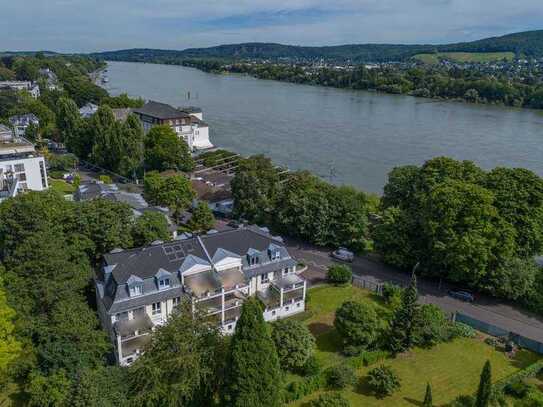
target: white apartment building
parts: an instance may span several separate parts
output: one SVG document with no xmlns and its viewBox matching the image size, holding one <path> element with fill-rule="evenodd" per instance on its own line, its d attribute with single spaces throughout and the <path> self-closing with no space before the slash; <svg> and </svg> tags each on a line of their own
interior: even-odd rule
<svg viewBox="0 0 543 407">
<path fill-rule="evenodd" d="M 168 125 L 177 133 L 179 137 L 183 138 L 191 151 L 213 148 L 213 145 L 210 141 L 209 136 L 209 125 L 203 121 L 203 114 L 201 109 L 193 107 L 183 108 L 178 109 L 166 104 L 153 101 L 149 101 L 141 108 L 133 109 L 133 112 L 139 117 L 146 134 L 153 126 L 160 125 Z"/>
<path fill-rule="evenodd" d="M 165 323 L 182 298 L 190 299 L 194 305 L 219 325 L 224 334 L 233 333 L 245 299 L 256 294 L 265 305 L 264 317 L 267 322 L 296 314 L 305 310 L 306 282 L 297 272 L 297 263 L 289 254 L 281 239 L 272 236 L 264 230 L 254 226 L 242 228 L 182 239 L 131 250 L 116 249 L 104 256 L 103 268 L 96 278 L 96 287 L 98 311 L 102 324 L 113 342 L 118 363 L 123 366 L 129 365 L 143 353 L 155 328 Z"/>
<path fill-rule="evenodd" d="M 34 145 L 27 140 L 21 137 L 15 137 L 10 129 L 4 126 L 0 125 L 0 171 L 7 176 L 13 176 L 18 181 L 17 186 L 17 192 L 28 190 L 41 191 L 48 188 L 47 174 L 44 157 L 40 156 L 35 150 Z"/>
<path fill-rule="evenodd" d="M 0 89 L 9 89 L 17 91 L 25 91 L 29 92 L 32 97 L 36 99 L 40 96 L 40 91 L 39 86 L 35 83 L 28 81 L 0 81 Z"/>
</svg>

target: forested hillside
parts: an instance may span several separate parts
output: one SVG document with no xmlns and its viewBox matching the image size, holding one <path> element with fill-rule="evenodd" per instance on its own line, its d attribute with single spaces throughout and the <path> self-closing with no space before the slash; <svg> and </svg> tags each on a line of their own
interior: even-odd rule
<svg viewBox="0 0 543 407">
<path fill-rule="evenodd" d="M 194 48 L 181 51 L 149 49 L 134 49 L 97 53 L 92 55 L 103 59 L 114 60 L 148 62 L 172 63 L 183 59 L 200 58 L 212 58 L 236 60 L 245 59 L 278 59 L 282 58 L 297 59 L 317 59 L 321 58 L 334 61 L 351 61 L 355 63 L 397 61 L 406 60 L 417 54 L 433 52 L 513 52 L 518 55 L 524 55 L 530 57 L 543 57 L 543 30 L 518 33 L 483 39 L 477 41 L 451 44 L 435 45 L 428 44 L 414 45 L 388 44 L 359 44 L 317 47 L 309 47 L 277 44 L 271 43 L 250 43 L 223 45 L 207 48 Z"/>
</svg>

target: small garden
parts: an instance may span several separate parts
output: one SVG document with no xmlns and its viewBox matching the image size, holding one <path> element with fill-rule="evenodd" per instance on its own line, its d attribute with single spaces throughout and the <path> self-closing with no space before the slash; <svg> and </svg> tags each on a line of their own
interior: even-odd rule
<svg viewBox="0 0 543 407">
<path fill-rule="evenodd" d="M 483 388 L 481 397 L 498 394 L 504 401 L 519 402 L 526 393 L 534 399 L 536 385 L 526 382 L 527 391 L 512 395 L 505 390 L 522 380 L 523 372 L 536 369 L 539 356 L 529 351 L 519 350 L 512 356 L 466 325 L 451 322 L 436 306 L 417 304 L 416 280 L 405 290 L 392 286 L 385 286 L 382 297 L 346 283 L 345 270 L 332 270 L 329 274 L 331 284 L 309 289 L 305 313 L 291 319 L 274 323 L 273 331 L 283 370 L 288 371 L 283 399 L 286 404 L 299 407 L 350 406 L 425 406 L 440 405 L 471 406 Z M 491 390 L 499 387 L 499 393 Z"/>
</svg>

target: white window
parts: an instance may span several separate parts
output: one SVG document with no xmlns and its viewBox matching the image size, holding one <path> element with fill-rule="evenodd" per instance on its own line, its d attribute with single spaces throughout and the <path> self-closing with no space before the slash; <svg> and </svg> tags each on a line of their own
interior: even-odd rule
<svg viewBox="0 0 543 407">
<path fill-rule="evenodd" d="M 276 315 L 276 311 L 272 311 L 272 316 L 275 316 Z"/>
<path fill-rule="evenodd" d="M 159 280 L 159 289 L 161 289 L 168 288 L 170 285 L 170 279 L 168 278 L 163 278 Z"/>
<path fill-rule="evenodd" d="M 116 321 L 126 320 L 130 319 L 129 318 L 128 312 L 121 312 L 116 314 Z"/>
<path fill-rule="evenodd" d="M 25 171 L 24 163 L 18 163 L 20 164 L 16 164 L 14 165 L 15 171 L 16 172 L 21 172 Z"/>
<path fill-rule="evenodd" d="M 176 297 L 172 299 L 173 307 L 177 307 L 180 303 L 180 299 L 181 299 L 180 297 Z"/>
<path fill-rule="evenodd" d="M 231 324 L 227 326 L 228 331 L 229 330 L 232 330 L 232 325 Z"/>
<path fill-rule="evenodd" d="M 259 277 L 261 278 L 261 283 L 268 283 L 269 281 L 268 274 L 266 273 L 267 274 L 263 274 Z"/>
<path fill-rule="evenodd" d="M 287 275 L 289 271 L 289 269 L 288 268 L 284 268 L 283 271 L 283 276 Z"/>
<path fill-rule="evenodd" d="M 161 303 L 159 302 L 152 304 L 152 315 L 156 315 L 161 314 Z"/>
<path fill-rule="evenodd" d="M 141 284 L 137 284 L 130 287 L 130 296 L 138 296 L 143 294 L 143 287 Z"/>
</svg>

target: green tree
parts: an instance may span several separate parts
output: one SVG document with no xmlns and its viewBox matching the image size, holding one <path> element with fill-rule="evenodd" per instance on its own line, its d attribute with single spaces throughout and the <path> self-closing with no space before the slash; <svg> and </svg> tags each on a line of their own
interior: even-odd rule
<svg viewBox="0 0 543 407">
<path fill-rule="evenodd" d="M 514 300 L 531 298 L 536 290 L 535 288 L 538 275 L 541 273 L 540 267 L 534 262 L 533 258 L 522 259 L 518 258 L 511 258 L 503 261 L 498 267 L 491 271 L 485 285 L 487 290 L 500 297 L 506 298 Z"/>
<path fill-rule="evenodd" d="M 327 276 L 328 281 L 333 284 L 346 284 L 351 282 L 353 273 L 349 266 L 335 264 L 328 267 Z"/>
<path fill-rule="evenodd" d="M 490 361 L 487 360 L 484 366 L 480 377 L 480 381 L 476 396 L 475 407 L 488 407 L 489 405 L 492 393 L 492 387 L 491 366 Z"/>
<path fill-rule="evenodd" d="M 61 135 L 60 140 L 66 143 L 70 150 L 76 150 L 75 146 L 80 141 L 76 139 L 80 136 L 78 133 L 81 120 L 77 106 L 72 99 L 65 97 L 60 97 L 57 102 L 57 108 L 56 112 L 57 116 L 57 127 Z"/>
<path fill-rule="evenodd" d="M 278 320 L 272 324 L 272 338 L 275 344 L 280 363 L 282 369 L 294 372 L 298 372 L 302 370 L 310 358 L 313 354 L 315 346 L 315 339 L 307 327 L 299 321 L 286 319 L 288 320 Z"/>
<path fill-rule="evenodd" d="M 3 380 L 7 375 L 7 370 L 9 365 L 18 358 L 22 348 L 20 343 L 15 336 L 15 328 L 13 322 L 15 315 L 15 311 L 8 305 L 5 291 L 4 291 L 2 279 L 2 268 L 0 265 L 0 388 Z"/>
<path fill-rule="evenodd" d="M 90 119 L 90 132 L 93 143 L 90 158 L 92 162 L 103 168 L 110 170 L 114 172 L 119 172 L 120 164 L 125 152 L 124 150 L 123 129 L 124 125 L 115 119 L 113 112 L 109 106 L 100 106 L 98 110 Z"/>
<path fill-rule="evenodd" d="M 430 383 L 427 383 L 425 395 L 423 402 L 422 407 L 431 407 L 433 406 L 432 395 L 432 391 Z"/>
<path fill-rule="evenodd" d="M 236 325 L 236 329 L 231 341 L 229 354 L 226 365 L 225 385 L 222 394 L 222 405 L 241 407 L 250 406 L 275 407 L 280 405 L 280 396 L 281 377 L 277 352 L 268 327 L 264 321 L 261 306 L 257 299 L 250 298 L 243 303 L 241 315 Z"/>
<path fill-rule="evenodd" d="M 374 368 L 368 372 L 368 382 L 371 387 L 378 397 L 384 397 L 390 395 L 400 388 L 401 385 L 399 377 L 396 374 L 389 366 L 381 365 L 381 366 Z"/>
<path fill-rule="evenodd" d="M 215 219 L 213 213 L 206 202 L 199 202 L 197 206 L 193 209 L 191 218 L 188 225 L 192 231 L 197 231 L 206 232 L 211 229 L 212 229 L 215 224 Z"/>
<path fill-rule="evenodd" d="M 141 168 L 143 164 L 144 154 L 144 134 L 143 129 L 139 120 L 135 115 L 130 114 L 125 122 L 121 124 L 123 148 L 123 152 L 119 166 L 119 169 L 122 174 L 129 177 L 136 178 L 138 172 Z"/>
<path fill-rule="evenodd" d="M 346 301 L 336 311 L 334 325 L 337 330 L 342 337 L 345 344 L 360 347 L 366 349 L 371 346 L 377 341 L 381 328 L 381 323 L 374 306 L 368 303 L 362 303 L 351 301 Z"/>
<path fill-rule="evenodd" d="M 145 146 L 144 160 L 146 169 L 150 171 L 154 170 L 159 171 L 169 170 L 192 171 L 194 164 L 189 149 L 185 141 L 180 138 L 171 127 L 164 125 L 159 126 L 154 126 L 146 135 L 144 144 Z"/>
<path fill-rule="evenodd" d="M 63 371 L 59 371 L 47 376 L 41 374 L 37 372 L 31 375 L 29 379 L 29 383 L 27 387 L 27 393 L 30 395 L 28 405 L 34 407 L 68 407 L 71 387 L 71 383 L 69 379 Z"/>
<path fill-rule="evenodd" d="M 146 211 L 139 217 L 135 221 L 132 231 L 132 238 L 135 246 L 138 247 L 145 246 L 156 240 L 160 240 L 165 241 L 169 240 L 171 236 L 168 230 L 168 223 L 163 213 Z"/>
<path fill-rule="evenodd" d="M 309 407 L 350 407 L 349 401 L 344 398 L 340 393 L 329 393 L 321 394 L 318 399 L 311 400 L 309 403 Z"/>
<path fill-rule="evenodd" d="M 234 178 L 231 182 L 232 193 L 234 198 L 234 216 L 238 218 L 243 218 L 255 223 L 265 223 L 274 207 L 279 185 L 279 178 L 278 173 L 270 159 L 261 155 L 257 155 L 240 161 Z"/>
<path fill-rule="evenodd" d="M 103 366 L 93 369 L 84 369 L 78 373 L 70 398 L 70 406 L 77 407 L 97 406 L 104 407 L 120 407 L 129 405 L 129 398 L 127 382 L 127 378 L 128 374 L 127 370 L 116 366 Z"/>
<path fill-rule="evenodd" d="M 415 273 L 413 271 L 410 284 L 407 288 L 402 291 L 402 298 L 401 305 L 394 313 L 390 326 L 390 331 L 388 337 L 388 347 L 393 354 L 401 353 L 411 348 L 414 343 L 414 332 L 418 308 L 417 301 L 418 297 L 417 284 Z"/>
<path fill-rule="evenodd" d="M 224 353 L 223 339 L 216 324 L 199 313 L 193 313 L 191 304 L 187 301 L 180 305 L 179 312 L 175 312 L 170 318 L 167 324 L 159 328 L 154 334 L 151 342 L 146 352 L 129 368 L 129 385 L 133 405 L 144 406 L 199 406 L 211 404 L 217 385 L 221 383 L 219 373 L 223 367 L 224 359 Z"/>
<path fill-rule="evenodd" d="M 414 339 L 413 340 L 414 344 L 423 347 L 430 347 L 449 339 L 450 335 L 450 324 L 445 314 L 436 306 L 432 304 L 425 304 L 420 306 L 417 310 L 415 317 Z"/>
<path fill-rule="evenodd" d="M 144 182 L 144 196 L 147 201 L 155 205 L 164 206 L 170 208 L 173 212 L 173 216 L 178 220 L 183 211 L 188 209 L 195 195 L 195 193 L 189 180 L 185 177 L 181 175 L 162 176 L 156 172 L 151 172 L 146 174 Z"/>
</svg>

